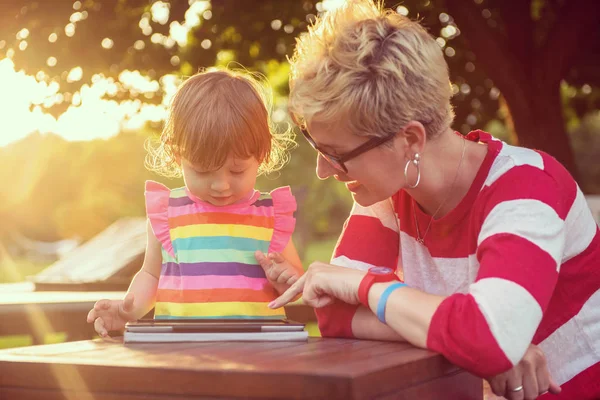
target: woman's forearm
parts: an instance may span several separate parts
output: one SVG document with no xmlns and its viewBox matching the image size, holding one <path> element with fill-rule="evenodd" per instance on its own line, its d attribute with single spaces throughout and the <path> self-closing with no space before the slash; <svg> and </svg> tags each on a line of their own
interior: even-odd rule
<svg viewBox="0 0 600 400">
<path fill-rule="evenodd" d="M 154 307 L 156 299 L 156 295 L 158 284 L 158 279 L 143 268 L 134 276 L 127 293 L 133 293 L 134 297 L 134 309 L 133 313 L 138 320 L 149 312 Z"/>
<path fill-rule="evenodd" d="M 385 311 L 385 317 L 388 328 L 394 332 L 400 337 L 418 347 L 427 348 L 427 337 L 431 321 L 434 314 L 438 307 L 446 297 L 428 294 L 416 289 L 407 287 L 403 287 L 392 292 L 388 299 Z M 370 328 L 379 334 L 385 334 L 384 329 L 385 325 L 378 321 L 376 315 L 379 300 L 385 289 L 394 282 L 373 284 L 369 292 L 369 306 L 372 311 L 371 315 L 374 320 L 370 325 L 375 326 L 375 321 L 383 326 L 380 328 Z"/>
<path fill-rule="evenodd" d="M 352 321 L 352 330 L 354 337 L 362 339 L 393 341 L 406 341 L 402 336 L 395 331 L 389 326 L 380 322 L 370 309 L 360 306 L 356 312 Z"/>
</svg>

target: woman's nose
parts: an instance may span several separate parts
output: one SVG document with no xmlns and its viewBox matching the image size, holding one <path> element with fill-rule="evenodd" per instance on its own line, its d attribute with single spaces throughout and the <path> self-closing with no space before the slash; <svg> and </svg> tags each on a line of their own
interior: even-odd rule
<svg viewBox="0 0 600 400">
<path fill-rule="evenodd" d="M 339 172 L 323 157 L 318 153 L 317 158 L 316 174 L 319 179 L 324 180 L 331 176 L 332 176 Z"/>
</svg>

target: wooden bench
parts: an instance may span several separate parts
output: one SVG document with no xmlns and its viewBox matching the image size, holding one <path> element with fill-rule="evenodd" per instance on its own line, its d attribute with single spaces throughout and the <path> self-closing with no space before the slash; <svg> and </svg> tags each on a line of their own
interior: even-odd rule
<svg viewBox="0 0 600 400">
<path fill-rule="evenodd" d="M 113 299 L 121 299 L 124 295 L 123 291 L 93 292 L 46 291 L 36 292 L 32 283 L 23 283 L 21 284 L 8 284 L 0 285 L 0 337 L 14 335 L 32 335 L 34 344 L 42 344 L 47 334 L 62 333 L 67 333 L 66 340 L 73 340 L 92 339 L 94 331 L 91 325 L 86 322 L 87 314 L 97 300 L 104 298 Z"/>
</svg>

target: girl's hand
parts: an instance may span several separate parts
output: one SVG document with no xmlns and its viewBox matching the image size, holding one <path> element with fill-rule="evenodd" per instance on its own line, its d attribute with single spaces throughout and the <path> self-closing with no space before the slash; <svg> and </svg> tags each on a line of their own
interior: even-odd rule
<svg viewBox="0 0 600 400">
<path fill-rule="evenodd" d="M 364 271 L 356 270 L 332 265 L 320 262 L 314 262 L 309 268 L 305 274 L 301 277 L 287 290 L 279 297 L 269 304 L 270 308 L 280 308 L 291 301 L 301 293 L 304 303 L 316 308 L 327 306 L 337 299 L 349 304 L 359 304 L 358 295 L 358 288 L 362 279 L 366 275 Z"/>
<path fill-rule="evenodd" d="M 268 280 L 275 288 L 279 294 L 283 293 L 294 283 L 299 279 L 300 275 L 297 270 L 279 253 L 275 252 L 266 255 L 260 251 L 255 251 L 255 257 L 263 269 Z"/>
<path fill-rule="evenodd" d="M 93 309 L 88 313 L 87 320 L 88 323 L 93 323 L 95 331 L 103 338 L 109 339 L 108 331 L 115 330 L 120 330 L 124 329 L 126 323 L 130 321 L 135 321 L 136 319 L 133 313 L 134 296 L 132 293 L 128 293 L 123 300 L 110 300 L 104 299 L 96 302 Z"/>
<path fill-rule="evenodd" d="M 505 397 L 510 400 L 526 400 L 535 399 L 539 396 L 547 392 L 554 394 L 558 394 L 561 390 L 560 386 L 553 381 L 547 367 L 545 356 L 539 347 L 531 344 L 522 360 L 517 365 L 507 372 L 497 375 L 488 380 L 493 391 L 496 395 Z M 516 391 L 514 389 L 523 388 Z"/>
</svg>

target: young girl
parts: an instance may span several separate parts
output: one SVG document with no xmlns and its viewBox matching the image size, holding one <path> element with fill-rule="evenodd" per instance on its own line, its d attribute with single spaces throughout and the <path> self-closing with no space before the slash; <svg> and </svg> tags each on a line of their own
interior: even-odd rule
<svg viewBox="0 0 600 400">
<path fill-rule="evenodd" d="M 302 264 L 290 239 L 295 225 L 294 212 L 297 204 L 288 187 L 281 187 L 269 193 L 261 193 L 253 188 L 258 174 L 279 169 L 285 161 L 285 150 L 292 141 L 288 133 L 274 136 L 270 126 L 268 97 L 259 82 L 246 73 L 214 70 L 193 75 L 178 90 L 171 103 L 170 114 L 158 146 L 148 146 L 147 167 L 168 177 L 183 176 L 185 187 L 171 190 L 159 183 L 147 181 L 145 191 L 148 226 L 147 230 L 148 242 L 143 266 L 135 276 L 124 299 L 119 301 L 99 300 L 89 313 L 87 320 L 101 337 L 108 337 L 108 331 L 122 329 L 127 321 L 139 319 L 155 307 L 155 319 L 184 318 L 281 318 L 286 315 L 280 310 L 272 310 L 267 305 L 302 275 Z M 284 258 L 291 261 L 291 266 L 281 263 Z"/>
</svg>

